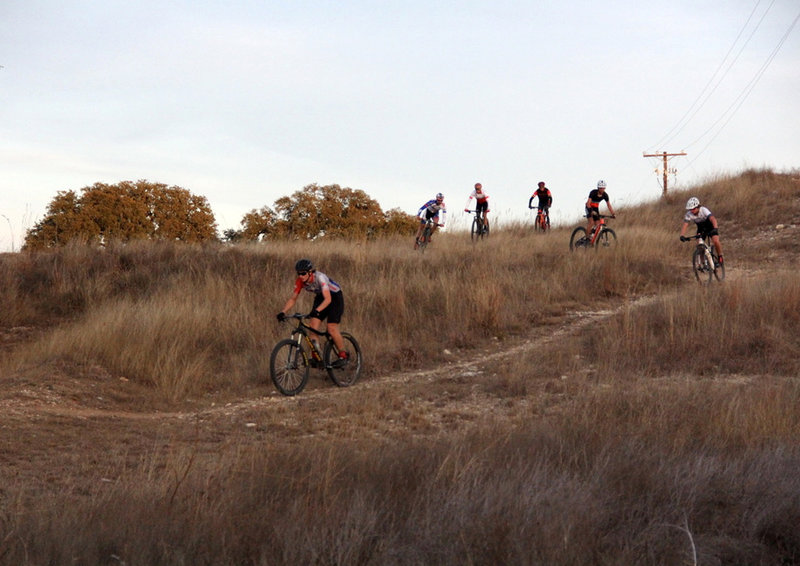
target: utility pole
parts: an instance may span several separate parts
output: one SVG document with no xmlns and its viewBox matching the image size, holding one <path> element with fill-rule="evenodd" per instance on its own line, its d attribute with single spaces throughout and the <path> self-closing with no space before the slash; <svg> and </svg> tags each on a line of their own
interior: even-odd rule
<svg viewBox="0 0 800 566">
<path fill-rule="evenodd" d="M 668 157 L 681 156 L 688 155 L 684 152 L 676 153 L 668 153 L 665 151 L 661 153 L 651 154 L 643 154 L 644 157 L 663 157 L 663 178 L 662 197 L 666 197 L 668 184 L 668 170 L 667 165 Z"/>
</svg>

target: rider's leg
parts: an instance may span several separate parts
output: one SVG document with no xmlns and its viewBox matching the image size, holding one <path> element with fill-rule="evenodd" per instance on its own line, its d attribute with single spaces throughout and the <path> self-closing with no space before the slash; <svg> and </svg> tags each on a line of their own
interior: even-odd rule
<svg viewBox="0 0 800 566">
<path fill-rule="evenodd" d="M 339 352 L 344 351 L 344 344 L 342 336 L 339 327 L 339 323 L 330 323 L 330 321 L 327 325 L 327 330 L 331 337 Z"/>
<path fill-rule="evenodd" d="M 716 250 L 719 260 L 722 261 L 723 254 L 720 239 L 718 235 L 713 235 L 711 239 Z"/>
</svg>

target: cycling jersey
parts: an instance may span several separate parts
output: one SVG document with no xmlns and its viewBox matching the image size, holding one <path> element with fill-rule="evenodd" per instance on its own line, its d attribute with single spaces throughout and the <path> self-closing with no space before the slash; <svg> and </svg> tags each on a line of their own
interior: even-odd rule
<svg viewBox="0 0 800 566">
<path fill-rule="evenodd" d="M 297 277 L 295 284 L 295 293 L 298 293 L 304 289 L 309 292 L 321 295 L 324 289 L 328 289 L 332 294 L 334 293 L 341 292 L 341 287 L 322 272 L 316 271 L 318 272 L 313 272 L 313 276 L 308 278 L 310 279 L 304 283 L 301 277 Z"/>
<path fill-rule="evenodd" d="M 707 207 L 701 206 L 695 215 L 691 210 L 687 210 L 683 220 L 688 223 L 691 222 L 698 224 L 707 221 L 710 216 L 713 216 L 713 214 Z"/>
<path fill-rule="evenodd" d="M 714 215 L 708 208 L 701 206 L 695 215 L 691 210 L 687 210 L 683 221 L 687 223 L 694 222 L 697 226 L 697 233 L 700 234 L 717 235 L 718 233 L 711 222 L 710 218 Z"/>
<path fill-rule="evenodd" d="M 596 210 L 599 210 L 600 203 L 604 200 L 608 203 L 609 199 L 608 193 L 604 191 L 604 192 L 601 196 L 598 190 L 594 188 L 589 194 L 588 201 L 589 199 L 589 208 Z"/>
<path fill-rule="evenodd" d="M 486 202 L 489 197 L 487 193 L 483 190 L 479 195 L 476 190 L 473 190 L 469 197 L 468 202 L 475 198 L 477 202 L 482 204 Z"/>
<path fill-rule="evenodd" d="M 434 219 L 438 222 L 441 212 L 441 224 L 445 224 L 446 209 L 444 201 L 439 202 L 435 199 L 432 199 L 424 204 L 418 211 L 417 216 L 423 219 Z"/>
<path fill-rule="evenodd" d="M 545 187 L 542 189 L 537 189 L 529 199 L 529 208 L 531 207 L 534 198 L 538 198 L 538 207 L 541 208 L 550 207 L 552 204 L 552 195 L 550 191 Z"/>
<path fill-rule="evenodd" d="M 485 191 L 481 191 L 480 196 L 475 189 L 471 194 L 465 207 L 467 209 L 469 209 L 471 200 L 474 198 L 476 199 L 476 210 L 481 211 L 488 211 L 488 201 L 489 195 Z"/>
</svg>

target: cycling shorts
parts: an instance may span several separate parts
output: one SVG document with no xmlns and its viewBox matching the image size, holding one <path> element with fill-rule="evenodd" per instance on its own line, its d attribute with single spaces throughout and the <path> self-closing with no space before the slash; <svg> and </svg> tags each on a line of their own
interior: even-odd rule
<svg viewBox="0 0 800 566">
<path fill-rule="evenodd" d="M 343 293 L 341 291 L 331 293 L 331 303 L 322 311 L 320 311 L 320 320 L 327 320 L 327 322 L 336 324 L 340 323 L 344 308 Z M 321 304 L 324 299 L 323 294 L 317 294 L 315 297 L 313 307 L 315 309 Z"/>
<path fill-rule="evenodd" d="M 438 224 L 439 220 L 439 216 L 437 212 L 426 211 L 424 217 L 421 217 L 421 224 L 425 224 L 428 219 L 432 219 L 434 223 Z"/>
<path fill-rule="evenodd" d="M 480 213 L 483 212 L 488 212 L 488 199 L 487 201 L 481 202 L 476 202 L 476 212 Z"/>
</svg>

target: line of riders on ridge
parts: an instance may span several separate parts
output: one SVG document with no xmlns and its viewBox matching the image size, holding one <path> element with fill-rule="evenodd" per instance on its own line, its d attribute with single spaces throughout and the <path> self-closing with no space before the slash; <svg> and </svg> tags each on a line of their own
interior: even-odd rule
<svg viewBox="0 0 800 566">
<path fill-rule="evenodd" d="M 341 286 L 325 274 L 316 270 L 311 260 L 304 258 L 297 261 L 295 267 L 296 275 L 293 293 L 277 316 L 279 322 L 285 320 L 287 311 L 292 308 L 303 290 L 314 294 L 313 306 L 309 315 L 311 327 L 318 331 L 323 321 L 327 321 L 327 329 L 339 352 L 340 359 L 334 362 L 334 367 L 341 367 L 349 363 L 349 354 L 345 349 L 339 326 L 344 310 L 344 300 Z M 681 243 L 692 240 L 685 235 L 690 225 L 695 223 L 698 237 L 710 238 L 716 250 L 719 263 L 724 262 L 716 217 L 707 207 L 702 206 L 697 197 L 690 197 L 686 204 L 680 236 Z M 446 211 L 443 193 L 438 193 L 435 198 L 425 203 L 417 212 L 420 223 L 415 240 L 415 250 L 419 245 L 419 238 L 426 223 L 430 218 L 434 228 L 444 226 Z M 606 181 L 599 180 L 596 189 L 590 191 L 585 207 L 588 221 L 586 230 L 587 238 L 600 221 L 599 206 L 604 200 L 613 219 L 615 214 L 606 191 Z M 476 199 L 476 210 L 482 213 L 484 223 L 488 226 L 489 195 L 484 192 L 481 183 L 476 183 L 468 199 L 465 212 L 470 212 L 469 206 L 472 199 Z M 538 208 L 548 210 L 552 204 L 552 195 L 543 182 L 539 182 L 538 187 L 530 198 L 528 205 L 532 210 L 534 197 L 538 199 Z"/>
<path fill-rule="evenodd" d="M 710 238 L 715 246 L 720 263 L 723 262 L 722 250 L 718 232 L 717 220 L 709 209 L 700 205 L 698 197 L 691 197 L 686 204 L 686 211 L 680 236 L 681 242 L 690 240 L 685 235 L 690 222 L 697 226 L 697 233 Z M 418 249 L 424 227 L 428 220 L 432 221 L 431 236 L 438 227 L 444 227 L 446 212 L 443 193 L 438 193 L 435 198 L 428 201 L 421 206 L 416 215 L 420 220 L 415 237 L 414 249 Z M 599 180 L 595 189 L 591 190 L 585 204 L 585 216 L 587 220 L 586 235 L 588 239 L 600 221 L 599 207 L 601 202 L 605 201 L 611 217 L 615 218 L 615 213 L 606 190 L 606 181 Z M 485 228 L 489 226 L 488 213 L 490 212 L 488 200 L 489 196 L 483 189 L 481 183 L 476 183 L 473 190 L 469 196 L 464 211 L 469 213 L 472 199 L 476 200 L 475 211 L 483 221 Z M 541 180 L 529 200 L 528 209 L 537 208 L 547 214 L 547 223 L 549 227 L 549 211 L 553 201 L 552 194 Z M 539 199 L 535 207 L 533 204 L 534 199 Z"/>
</svg>

